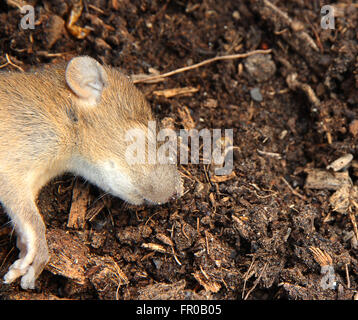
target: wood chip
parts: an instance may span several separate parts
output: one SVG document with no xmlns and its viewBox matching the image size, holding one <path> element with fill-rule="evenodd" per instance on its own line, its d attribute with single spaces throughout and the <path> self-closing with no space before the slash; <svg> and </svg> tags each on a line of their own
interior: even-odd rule
<svg viewBox="0 0 358 320">
<path fill-rule="evenodd" d="M 85 275 L 86 270 L 86 266 L 89 262 L 89 250 L 87 246 L 83 244 L 80 240 L 64 231 L 59 229 L 49 229 L 46 233 L 50 255 L 50 260 L 45 269 L 56 275 L 60 275 L 73 280 L 79 284 L 84 284 L 87 279 Z"/>
<path fill-rule="evenodd" d="M 153 94 L 157 96 L 163 96 L 166 98 L 171 98 L 180 95 L 184 95 L 188 96 L 193 95 L 191 94 L 199 91 L 199 88 L 191 87 L 184 87 L 182 88 L 176 88 L 168 89 L 153 91 Z"/>
<path fill-rule="evenodd" d="M 204 106 L 210 108 L 216 108 L 218 105 L 218 101 L 215 99 L 208 99 L 204 102 Z"/>
<path fill-rule="evenodd" d="M 314 189 L 322 189 L 337 190 L 344 185 L 352 185 L 352 182 L 349 176 L 348 172 L 332 172 L 324 170 L 318 169 L 308 169 L 304 171 L 309 174 L 306 179 L 305 188 Z"/>
<path fill-rule="evenodd" d="M 162 233 L 158 233 L 157 235 L 156 233 L 156 238 L 165 244 L 170 246 L 173 247 L 174 245 L 172 241 L 169 237 Z"/>
<path fill-rule="evenodd" d="M 85 186 L 77 179 L 74 186 L 73 190 L 72 201 L 67 227 L 77 229 L 83 229 L 85 225 L 86 220 L 85 219 L 87 208 L 89 196 L 89 184 L 86 183 Z"/>
<path fill-rule="evenodd" d="M 153 243 L 143 243 L 141 246 L 141 247 L 155 251 L 163 253 L 169 253 L 167 249 L 161 245 Z"/>
<path fill-rule="evenodd" d="M 336 172 L 341 170 L 349 166 L 353 159 L 353 155 L 351 154 L 347 154 L 337 159 L 330 164 L 326 167 L 327 170 L 331 169 Z"/>
</svg>

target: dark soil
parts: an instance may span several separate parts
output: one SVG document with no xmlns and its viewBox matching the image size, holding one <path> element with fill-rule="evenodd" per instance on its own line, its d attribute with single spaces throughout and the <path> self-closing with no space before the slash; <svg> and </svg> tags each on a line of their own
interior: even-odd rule
<svg viewBox="0 0 358 320">
<path fill-rule="evenodd" d="M 161 82 L 137 85 L 145 94 L 158 118 L 174 122 L 176 130 L 187 127 L 189 121 L 197 128 L 234 128 L 234 175 L 222 182 L 212 180 L 212 168 L 205 164 L 180 166 L 184 179 L 185 193 L 182 198 L 161 206 L 135 207 L 107 195 L 93 185 L 89 186 L 89 201 L 84 228 L 68 228 L 67 223 L 75 182 L 86 189 L 86 183 L 70 175 L 63 176 L 48 184 L 39 195 L 38 204 L 48 229 L 48 242 L 53 254 L 60 252 L 69 257 L 66 263 L 53 259 L 39 278 L 35 291 L 21 291 L 18 281 L 11 285 L 0 285 L 0 298 L 5 299 L 303 299 L 353 299 L 357 297 L 358 283 L 358 250 L 353 215 L 333 211 L 330 198 L 334 190 L 305 188 L 306 168 L 325 169 L 328 164 L 348 152 L 357 158 L 358 82 L 358 6 L 350 1 L 339 1 L 334 30 L 324 30 L 321 26 L 321 7 L 334 1 L 299 0 L 270 2 L 293 19 L 291 25 L 280 15 L 272 14 L 264 0 L 240 1 L 171 1 L 87 0 L 80 18 L 74 25 L 92 28 L 84 39 L 76 38 L 65 25 L 74 1 L 29 1 L 35 8 L 36 28 L 24 30 L 19 27 L 21 11 L 8 1 L 0 5 L 0 64 L 5 64 L 7 53 L 12 62 L 25 70 L 38 66 L 66 61 L 77 55 L 89 55 L 128 74 L 148 74 L 153 69 L 163 73 L 217 56 L 247 52 L 258 49 L 272 49 L 271 53 L 258 58 L 234 59 L 214 63 L 169 77 Z M 0 277 L 4 275 L 18 254 L 7 215 L 0 214 Z M 316 247 L 328 257 L 335 272 L 335 282 L 328 288 L 322 287 L 321 264 L 311 249 Z M 196 93 L 168 98 L 152 93 L 165 88 L 194 87 L 200 89 Z M 286 79 L 296 72 L 299 83 L 310 86 L 319 102 L 311 99 L 305 90 Z M 357 183 L 357 171 L 352 164 L 348 171 L 353 183 Z M 11 64 L 3 70 L 17 70 Z"/>
</svg>

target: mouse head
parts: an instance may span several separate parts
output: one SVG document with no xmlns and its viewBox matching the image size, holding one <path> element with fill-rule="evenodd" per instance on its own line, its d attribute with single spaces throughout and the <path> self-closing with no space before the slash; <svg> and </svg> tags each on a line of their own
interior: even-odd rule
<svg viewBox="0 0 358 320">
<path fill-rule="evenodd" d="M 156 145 L 156 132 L 149 128 L 149 123 L 153 123 L 154 119 L 150 107 L 141 92 L 137 90 L 127 76 L 112 68 L 100 65 L 95 59 L 86 56 L 73 58 L 68 64 L 65 73 L 66 82 L 70 90 L 70 106 L 67 112 L 71 117 L 76 134 L 76 143 L 74 155 L 70 163 L 70 170 L 81 175 L 106 191 L 132 204 L 141 204 L 145 202 L 160 204 L 182 194 L 182 183 L 177 168 L 175 164 L 163 163 L 148 161 L 148 154 L 149 146 Z M 128 132 L 134 131 L 142 133 L 142 145 L 136 152 L 143 152 L 144 157 L 139 161 L 130 161 L 128 150 L 133 144 L 133 137 L 129 138 Z"/>
</svg>

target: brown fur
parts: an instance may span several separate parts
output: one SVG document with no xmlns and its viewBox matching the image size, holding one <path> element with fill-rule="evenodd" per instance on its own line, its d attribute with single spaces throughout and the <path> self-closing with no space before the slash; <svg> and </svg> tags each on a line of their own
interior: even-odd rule
<svg viewBox="0 0 358 320">
<path fill-rule="evenodd" d="M 132 194 L 133 202 L 137 201 L 135 197 L 146 197 L 153 202 L 168 201 L 171 190 L 179 191 L 179 179 L 175 166 L 165 165 L 142 165 L 130 166 L 125 162 L 124 153 L 126 146 L 124 139 L 126 130 L 137 127 L 145 130 L 149 120 L 154 120 L 150 107 L 144 97 L 134 86 L 125 75 L 110 67 L 103 67 L 108 77 L 108 82 L 102 92 L 100 102 L 94 106 L 88 104 L 71 91 L 65 80 L 66 65 L 60 65 L 51 69 L 29 73 L 0 73 L 0 200 L 12 220 L 18 235 L 18 246 L 21 250 L 20 259 L 14 263 L 4 280 L 8 283 L 23 275 L 21 285 L 25 288 L 32 288 L 36 278 L 48 260 L 48 256 L 44 224 L 35 203 L 39 191 L 50 179 L 66 171 L 72 171 L 72 159 L 77 156 L 101 171 L 100 164 L 109 159 L 114 159 L 116 163 L 138 188 L 136 195 Z M 29 264 L 34 267 L 34 276 L 28 273 Z M 26 256 L 30 261 L 25 268 L 22 259 Z M 25 255 L 32 250 L 34 256 Z"/>
</svg>

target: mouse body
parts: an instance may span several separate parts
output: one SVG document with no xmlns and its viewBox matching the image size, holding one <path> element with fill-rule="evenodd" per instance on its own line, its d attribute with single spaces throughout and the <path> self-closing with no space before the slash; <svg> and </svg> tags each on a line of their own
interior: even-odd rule
<svg viewBox="0 0 358 320">
<path fill-rule="evenodd" d="M 53 178 L 66 172 L 81 176 L 107 192 L 132 204 L 140 205 L 145 202 L 156 204 L 164 203 L 181 194 L 182 184 L 176 165 L 167 163 L 128 163 L 126 156 L 128 141 L 126 134 L 129 130 L 138 129 L 145 133 L 145 138 L 148 143 L 154 143 L 155 132 L 147 134 L 148 122 L 155 120 L 150 107 L 144 96 L 133 84 L 128 77 L 121 73 L 117 69 L 102 65 L 93 58 L 86 56 L 74 57 L 70 62 L 43 70 L 25 73 L 15 72 L 0 72 L 0 202 L 10 218 L 17 235 L 17 246 L 20 250 L 19 259 L 14 262 L 4 277 L 4 282 L 9 284 L 21 276 L 21 287 L 25 289 L 34 289 L 36 279 L 50 258 L 45 235 L 45 226 L 36 204 L 36 199 L 41 188 Z"/>
</svg>

